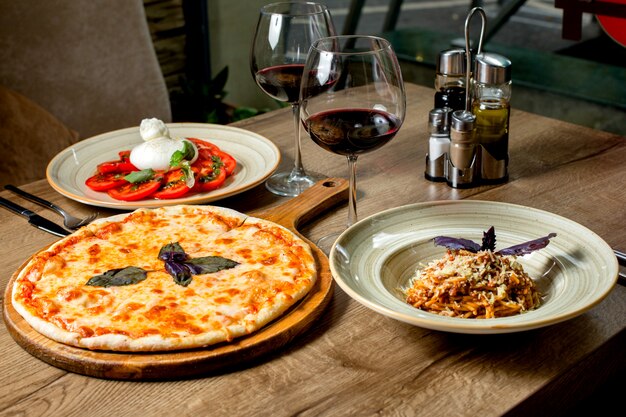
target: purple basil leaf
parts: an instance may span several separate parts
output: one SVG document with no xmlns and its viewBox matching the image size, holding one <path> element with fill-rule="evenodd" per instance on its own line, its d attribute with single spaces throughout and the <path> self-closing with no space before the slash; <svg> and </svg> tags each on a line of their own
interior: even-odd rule
<svg viewBox="0 0 626 417">
<path fill-rule="evenodd" d="M 182 286 L 187 286 L 191 283 L 192 279 L 192 274 L 190 269 L 185 265 L 181 263 L 166 261 L 165 266 L 166 271 L 174 278 L 175 283 Z"/>
<path fill-rule="evenodd" d="M 546 247 L 549 243 L 551 238 L 556 237 L 556 233 L 551 233 L 544 237 L 530 241 L 517 245 L 512 246 L 501 250 L 496 253 L 503 255 L 514 255 L 518 256 L 528 254 L 532 252 Z"/>
<path fill-rule="evenodd" d="M 495 228 L 492 225 L 487 231 L 483 233 L 482 245 L 480 249 L 482 251 L 486 250 L 493 251 L 495 250 L 496 242 Z"/>
<path fill-rule="evenodd" d="M 464 249 L 473 252 L 478 252 L 480 249 L 480 245 L 470 240 L 466 239 L 449 237 L 445 236 L 438 236 L 433 239 L 435 245 L 439 246 L 443 246 L 449 249 L 456 250 L 460 249 Z"/>
</svg>

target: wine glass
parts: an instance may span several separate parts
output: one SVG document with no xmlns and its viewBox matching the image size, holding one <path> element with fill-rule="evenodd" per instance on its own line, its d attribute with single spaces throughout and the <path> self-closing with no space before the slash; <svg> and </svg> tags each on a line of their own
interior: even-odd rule
<svg viewBox="0 0 626 417">
<path fill-rule="evenodd" d="M 325 150 L 347 157 L 349 172 L 349 202 L 348 227 L 357 222 L 356 197 L 356 163 L 359 155 L 376 150 L 392 140 L 404 121 L 406 103 L 404 86 L 398 60 L 389 42 L 382 38 L 371 36 L 348 35 L 327 37 L 316 41 L 311 47 L 305 67 L 301 85 L 301 120 L 312 140 Z M 340 232 L 323 237 L 316 243 L 327 254 Z"/>
<path fill-rule="evenodd" d="M 300 106 L 299 96 L 302 74 L 309 49 L 313 41 L 323 37 L 335 35 L 335 30 L 330 13 L 325 5 L 309 2 L 282 2 L 266 5 L 261 9 L 251 52 L 251 71 L 259 87 L 267 94 L 277 100 L 291 104 L 295 128 L 295 145 L 294 166 L 291 171 L 274 173 L 266 182 L 266 187 L 273 193 L 284 196 L 296 196 L 322 178 L 321 174 L 306 173 L 302 164 L 301 152 L 299 110 Z"/>
</svg>

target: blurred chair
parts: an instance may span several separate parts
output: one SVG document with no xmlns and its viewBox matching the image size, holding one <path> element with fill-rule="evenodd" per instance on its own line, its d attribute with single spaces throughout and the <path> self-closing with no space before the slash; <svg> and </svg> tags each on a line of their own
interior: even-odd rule
<svg viewBox="0 0 626 417">
<path fill-rule="evenodd" d="M 109 131 L 138 125 L 144 117 L 157 117 L 167 122 L 171 121 L 171 111 L 167 88 L 152 43 L 142 0 L 0 0 L 0 139 L 3 150 L 3 162 L 0 166 L 0 184 L 27 182 L 44 177 L 47 162 L 60 151 L 76 141 Z"/>
</svg>

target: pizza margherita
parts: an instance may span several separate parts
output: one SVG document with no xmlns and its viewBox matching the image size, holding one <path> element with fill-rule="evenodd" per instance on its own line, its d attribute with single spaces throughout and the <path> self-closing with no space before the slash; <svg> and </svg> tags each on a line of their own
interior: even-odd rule
<svg viewBox="0 0 626 417">
<path fill-rule="evenodd" d="M 228 341 L 254 332 L 281 315 L 309 292 L 317 278 L 315 262 L 308 244 L 285 228 L 272 222 L 247 216 L 233 210 L 212 206 L 172 206 L 152 210 L 140 209 L 130 213 L 99 220 L 62 239 L 32 258 L 16 277 L 12 293 L 15 310 L 38 332 L 58 342 L 88 349 L 137 352 L 146 351 L 166 351 L 197 348 Z"/>
</svg>

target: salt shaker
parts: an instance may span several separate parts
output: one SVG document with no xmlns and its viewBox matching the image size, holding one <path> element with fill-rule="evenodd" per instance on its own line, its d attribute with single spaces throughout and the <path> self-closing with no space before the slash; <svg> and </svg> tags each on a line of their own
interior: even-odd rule
<svg viewBox="0 0 626 417">
<path fill-rule="evenodd" d="M 434 108 L 441 108 L 448 107 L 454 110 L 461 110 L 465 108 L 466 88 L 465 76 L 466 72 L 466 53 L 463 49 L 457 48 L 443 50 L 438 54 L 435 85 L 435 89 Z"/>
<path fill-rule="evenodd" d="M 475 126 L 476 118 L 471 112 L 463 110 L 459 110 L 452 113 L 450 129 L 450 140 L 451 138 L 450 150 L 446 168 L 446 180 L 449 185 L 455 188 L 465 188 L 472 187 L 475 183 L 476 179 L 477 159 L 477 145 L 475 139 Z"/>
<path fill-rule="evenodd" d="M 431 181 L 446 181 L 445 170 L 446 159 L 450 149 L 450 139 L 449 122 L 452 109 L 447 108 L 438 108 L 432 109 L 429 113 L 429 130 L 430 134 L 429 141 L 429 149 L 426 158 L 425 178 Z"/>
<path fill-rule="evenodd" d="M 480 147 L 480 175 L 483 183 L 500 183 L 508 180 L 508 167 L 509 157 L 508 152 L 511 85 L 511 61 L 501 55 L 490 53 L 484 53 L 476 56 L 472 108 L 472 112 L 476 117 L 476 139 Z"/>
</svg>

